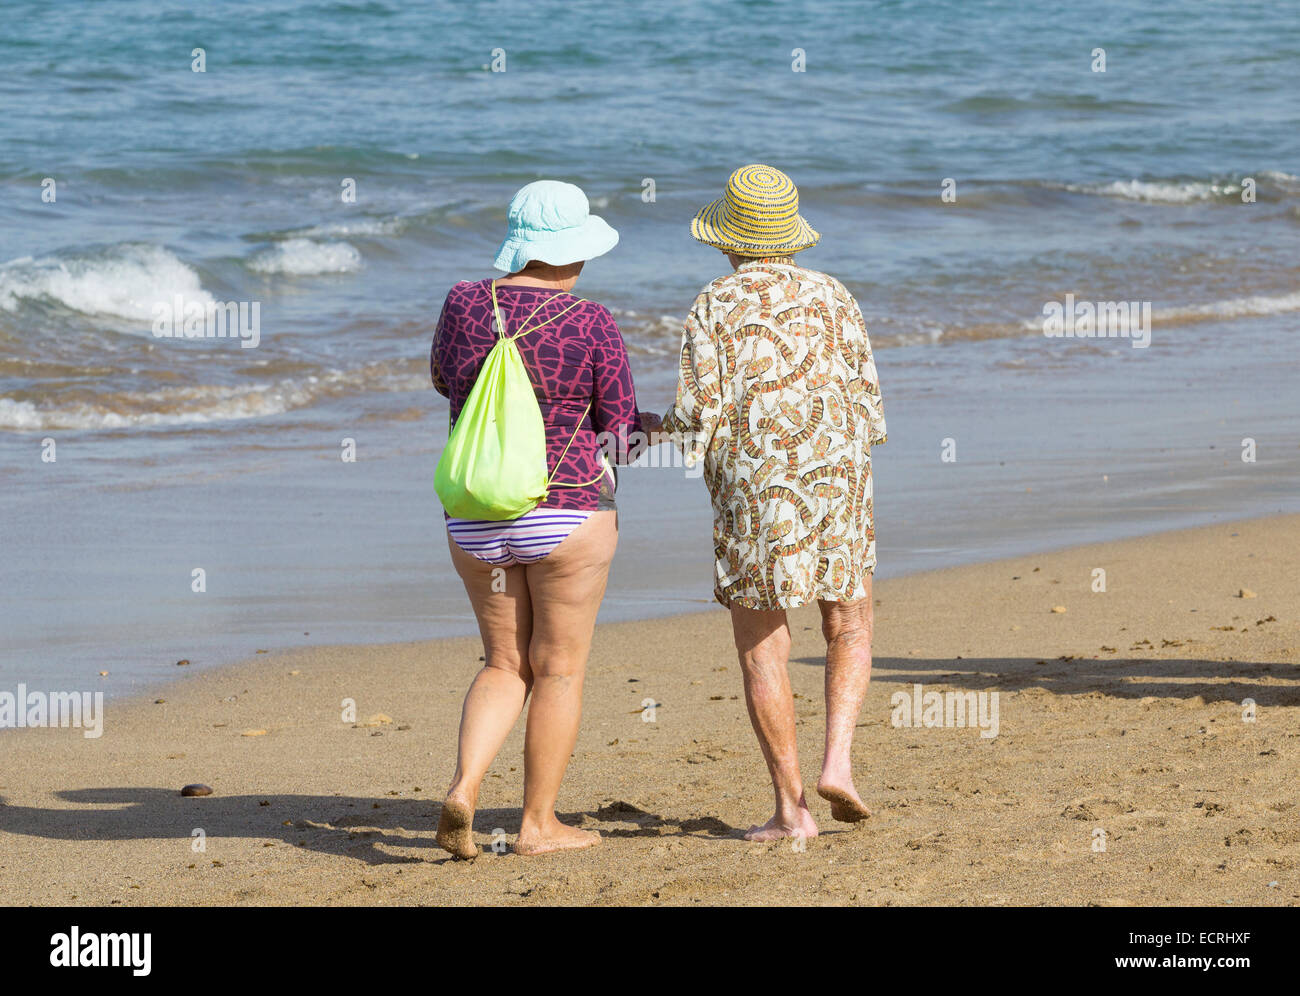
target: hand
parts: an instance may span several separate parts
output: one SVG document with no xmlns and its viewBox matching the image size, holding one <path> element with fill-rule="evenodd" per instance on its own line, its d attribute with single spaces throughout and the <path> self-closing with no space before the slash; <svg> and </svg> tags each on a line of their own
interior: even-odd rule
<svg viewBox="0 0 1300 996">
<path fill-rule="evenodd" d="M 640 424 L 640 429 L 646 436 L 648 441 L 652 444 L 658 441 L 656 437 L 664 435 L 661 416 L 651 412 L 637 411 Z"/>
</svg>

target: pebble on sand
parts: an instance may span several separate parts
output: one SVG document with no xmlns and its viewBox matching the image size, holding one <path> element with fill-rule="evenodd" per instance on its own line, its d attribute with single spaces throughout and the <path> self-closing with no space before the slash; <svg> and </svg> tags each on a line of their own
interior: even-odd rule
<svg viewBox="0 0 1300 996">
<path fill-rule="evenodd" d="M 264 736 L 269 732 L 265 729 L 250 729 L 244 731 L 241 735 L 245 737 L 253 737 Z"/>
<path fill-rule="evenodd" d="M 1067 610 L 1065 606 L 1058 606 L 1051 607 L 1051 612 L 1057 614 L 1065 613 Z"/>
<path fill-rule="evenodd" d="M 195 797 L 208 796 L 213 794 L 213 790 L 210 786 L 199 783 L 195 783 L 184 786 L 181 790 L 180 794 L 185 797 Z"/>
<path fill-rule="evenodd" d="M 1238 593 L 1238 597 L 1244 599 L 1250 599 L 1258 597 L 1255 592 L 1247 588 L 1241 588 Z"/>
</svg>

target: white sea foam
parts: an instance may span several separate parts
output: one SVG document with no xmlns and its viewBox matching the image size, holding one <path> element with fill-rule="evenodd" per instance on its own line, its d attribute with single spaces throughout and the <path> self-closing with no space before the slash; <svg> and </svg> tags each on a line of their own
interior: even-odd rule
<svg viewBox="0 0 1300 996">
<path fill-rule="evenodd" d="M 1153 323 L 1173 324 L 1224 318 L 1254 317 L 1300 311 L 1300 291 L 1292 294 L 1269 296 L 1254 296 L 1221 300 L 1203 304 L 1179 306 L 1155 309 L 1152 316 Z"/>
<path fill-rule="evenodd" d="M 1212 200 L 1225 195 L 1240 194 L 1242 187 L 1238 184 L 1191 181 L 1187 182 L 1149 182 L 1132 179 L 1096 185 L 1066 185 L 1065 189 L 1075 192 L 1094 194 L 1150 203 L 1183 204 Z"/>
<path fill-rule="evenodd" d="M 1270 170 L 1264 170 L 1259 172 L 1258 176 L 1281 186 L 1288 187 L 1293 187 L 1300 184 L 1300 176 L 1295 175 L 1280 171 Z"/>
<path fill-rule="evenodd" d="M 294 236 L 304 239 L 325 238 L 330 239 L 344 237 L 379 237 L 399 235 L 406 225 L 404 219 L 396 217 L 381 219 L 364 219 L 348 222 L 342 222 L 317 225 L 293 233 Z"/>
<path fill-rule="evenodd" d="M 306 238 L 291 238 L 255 254 L 249 261 L 249 268 L 257 273 L 297 276 L 355 272 L 361 268 L 361 254 L 356 248 L 345 242 L 319 242 Z"/>
<path fill-rule="evenodd" d="M 326 397 L 336 397 L 363 391 L 401 392 L 427 389 L 427 376 L 400 367 L 373 364 L 349 370 L 327 370 L 317 375 L 251 384 L 178 386 L 117 393 L 96 402 L 59 406 L 38 405 L 30 401 L 0 398 L 0 429 L 27 431 L 54 430 L 97 430 L 194 425 L 275 415 L 308 406 Z"/>
<path fill-rule="evenodd" d="M 1258 317 L 1300 311 L 1300 292 L 1281 295 L 1261 295 L 1158 308 L 1152 308 L 1151 319 L 1153 325 L 1171 325 L 1188 324 L 1203 321 L 1249 317 Z M 1040 332 L 1042 328 L 1042 317 L 1023 321 L 1019 327 L 1026 331 Z M 999 338 L 996 334 L 975 336 L 967 335 L 954 336 L 961 338 Z M 980 326 L 981 330 L 997 326 Z"/>
<path fill-rule="evenodd" d="M 215 303 L 201 285 L 198 274 L 169 251 L 157 245 L 127 243 L 94 253 L 57 255 L 35 259 L 27 257 L 0 264 L 0 308 L 13 313 L 26 300 L 52 302 L 88 315 L 102 315 L 144 322 L 152 321 L 156 302 L 170 303 L 176 294 L 204 306 Z"/>
<path fill-rule="evenodd" d="M 0 398 L 0 428 L 23 431 L 68 430 L 107 430 L 137 427 L 190 425 L 232 419 L 242 419 L 282 413 L 291 407 L 287 400 L 256 395 L 207 405 L 204 409 L 181 412 L 121 412 L 108 410 L 98 405 L 83 404 L 52 410 L 39 408 L 31 402 Z"/>
</svg>

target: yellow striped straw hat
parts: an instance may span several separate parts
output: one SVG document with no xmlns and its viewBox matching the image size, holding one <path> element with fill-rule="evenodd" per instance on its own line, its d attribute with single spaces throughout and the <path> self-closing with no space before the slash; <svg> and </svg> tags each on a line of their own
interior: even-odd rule
<svg viewBox="0 0 1300 996">
<path fill-rule="evenodd" d="M 791 179 L 781 170 L 761 164 L 743 166 L 731 174 L 724 196 L 703 208 L 691 222 L 691 234 L 697 240 L 725 251 L 751 256 L 786 255 L 817 245 L 820 236 L 798 212 L 798 191 Z"/>
</svg>

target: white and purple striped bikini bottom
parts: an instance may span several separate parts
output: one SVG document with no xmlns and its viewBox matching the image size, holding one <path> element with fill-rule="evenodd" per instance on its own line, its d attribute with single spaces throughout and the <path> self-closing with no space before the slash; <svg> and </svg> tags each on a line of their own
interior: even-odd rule
<svg viewBox="0 0 1300 996">
<path fill-rule="evenodd" d="M 567 509 L 537 508 L 514 520 L 494 521 L 448 518 L 446 524 L 452 540 L 463 550 L 484 562 L 503 567 L 534 563 L 544 558 L 590 516 L 593 512 Z"/>
</svg>

